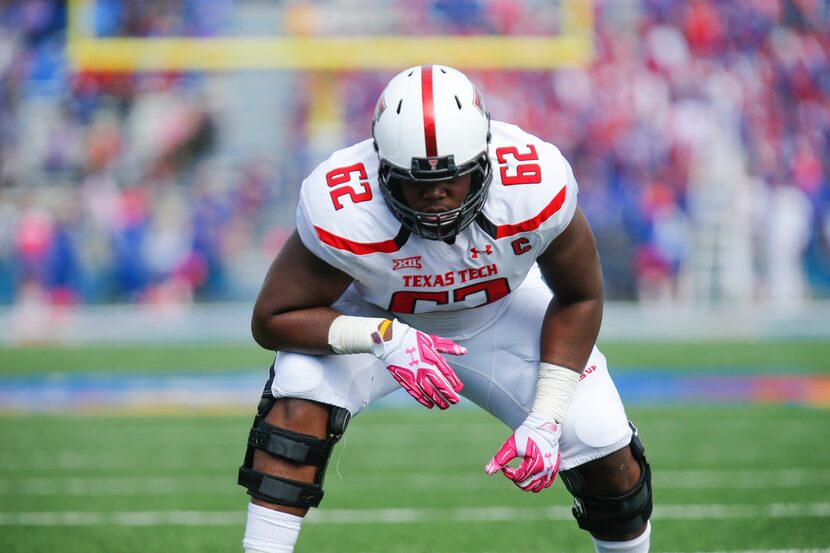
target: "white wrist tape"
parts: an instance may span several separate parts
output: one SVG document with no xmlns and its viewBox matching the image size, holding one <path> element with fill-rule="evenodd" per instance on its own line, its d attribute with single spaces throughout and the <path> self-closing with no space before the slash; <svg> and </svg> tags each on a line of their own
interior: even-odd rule
<svg viewBox="0 0 830 553">
<path fill-rule="evenodd" d="M 564 422 L 565 415 L 573 395 L 575 387 L 580 378 L 580 374 L 568 368 L 544 362 L 540 362 L 535 398 L 530 412 L 544 415 L 560 423 Z"/>
<path fill-rule="evenodd" d="M 340 315 L 331 324 L 328 334 L 328 343 L 334 353 L 339 354 L 366 353 L 372 353 L 373 349 L 372 333 L 377 335 L 379 325 L 388 319 Z"/>
</svg>

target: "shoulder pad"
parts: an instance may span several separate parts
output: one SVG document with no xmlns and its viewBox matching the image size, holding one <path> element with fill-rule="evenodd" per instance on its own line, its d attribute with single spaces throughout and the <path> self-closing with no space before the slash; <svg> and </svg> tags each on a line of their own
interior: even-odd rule
<svg viewBox="0 0 830 553">
<path fill-rule="evenodd" d="M 492 125 L 492 137 L 489 153 L 494 175 L 487 202 L 483 211 L 484 218 L 492 224 L 492 228 L 486 230 L 497 239 L 517 234 L 537 231 L 552 235 L 551 239 L 560 233 L 570 221 L 576 208 L 577 185 L 569 164 L 557 147 L 513 125 L 494 121 Z"/>
<path fill-rule="evenodd" d="M 327 261 L 332 262 L 330 256 L 348 253 L 363 255 L 368 253 L 396 251 L 399 247 L 395 241 L 401 226 L 388 209 L 377 182 L 378 160 L 370 139 L 336 152 L 315 168 L 302 184 L 297 212 L 297 229 L 305 245 L 313 252 Z"/>
</svg>

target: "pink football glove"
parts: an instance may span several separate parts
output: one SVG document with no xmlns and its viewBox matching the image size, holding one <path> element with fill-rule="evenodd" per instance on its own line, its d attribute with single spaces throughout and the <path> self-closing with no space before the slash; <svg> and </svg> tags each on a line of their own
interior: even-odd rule
<svg viewBox="0 0 830 553">
<path fill-rule="evenodd" d="M 522 424 L 504 444 L 485 468 L 485 472 L 491 475 L 499 469 L 522 490 L 537 493 L 551 485 L 558 471 L 560 463 L 559 442 L 561 435 L 561 424 L 537 414 L 530 414 Z M 515 468 L 506 465 L 513 459 L 518 457 L 522 459 L 519 466 Z"/>
<path fill-rule="evenodd" d="M 392 325 L 392 336 L 389 342 L 382 341 L 379 333 L 372 335 L 375 345 L 373 351 L 386 365 L 391 374 L 406 391 L 420 403 L 430 409 L 436 404 L 442 410 L 460 401 L 457 392 L 462 391 L 463 385 L 447 362 L 441 354 L 463 355 L 467 352 L 466 348 L 458 345 L 451 340 L 424 333 L 394 319 Z"/>
</svg>

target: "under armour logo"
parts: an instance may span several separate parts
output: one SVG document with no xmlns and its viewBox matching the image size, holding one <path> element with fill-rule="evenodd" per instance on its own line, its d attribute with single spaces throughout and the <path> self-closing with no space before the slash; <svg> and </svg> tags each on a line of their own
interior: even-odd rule
<svg viewBox="0 0 830 553">
<path fill-rule="evenodd" d="M 411 359 L 409 365 L 410 367 L 415 366 L 419 364 L 419 360 L 418 359 L 415 355 L 416 348 L 412 347 L 414 348 L 409 348 L 404 351 L 410 355 Z"/>
<path fill-rule="evenodd" d="M 487 244 L 483 250 L 473 247 L 470 249 L 473 259 L 477 259 L 480 254 L 484 254 L 488 255 L 492 254 L 493 250 L 491 245 Z"/>
</svg>

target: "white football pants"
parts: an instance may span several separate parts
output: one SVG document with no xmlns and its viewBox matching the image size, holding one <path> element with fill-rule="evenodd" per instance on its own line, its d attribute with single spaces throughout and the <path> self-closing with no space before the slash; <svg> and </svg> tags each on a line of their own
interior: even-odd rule
<svg viewBox="0 0 830 553">
<path fill-rule="evenodd" d="M 485 319 L 478 313 L 456 313 L 451 316 L 455 331 L 446 325 L 447 318 L 409 316 L 401 320 L 419 329 L 453 339 L 469 349 L 465 356 L 445 356 L 465 386 L 461 394 L 515 430 L 524 421 L 533 402 L 539 361 L 541 323 L 552 293 L 535 270 L 517 290 L 493 306 Z M 346 408 L 354 416 L 373 401 L 400 388 L 381 361 L 370 354 L 316 356 L 277 352 L 271 389 L 275 397 L 303 398 Z M 561 469 L 566 470 L 616 451 L 630 443 L 632 434 L 622 402 L 607 369 L 606 359 L 598 349 L 594 348 L 567 412 L 560 443 Z M 349 315 L 392 318 L 392 314 L 362 301 L 351 286 L 334 307 Z M 413 408 L 422 408 L 412 399 Z"/>
</svg>

